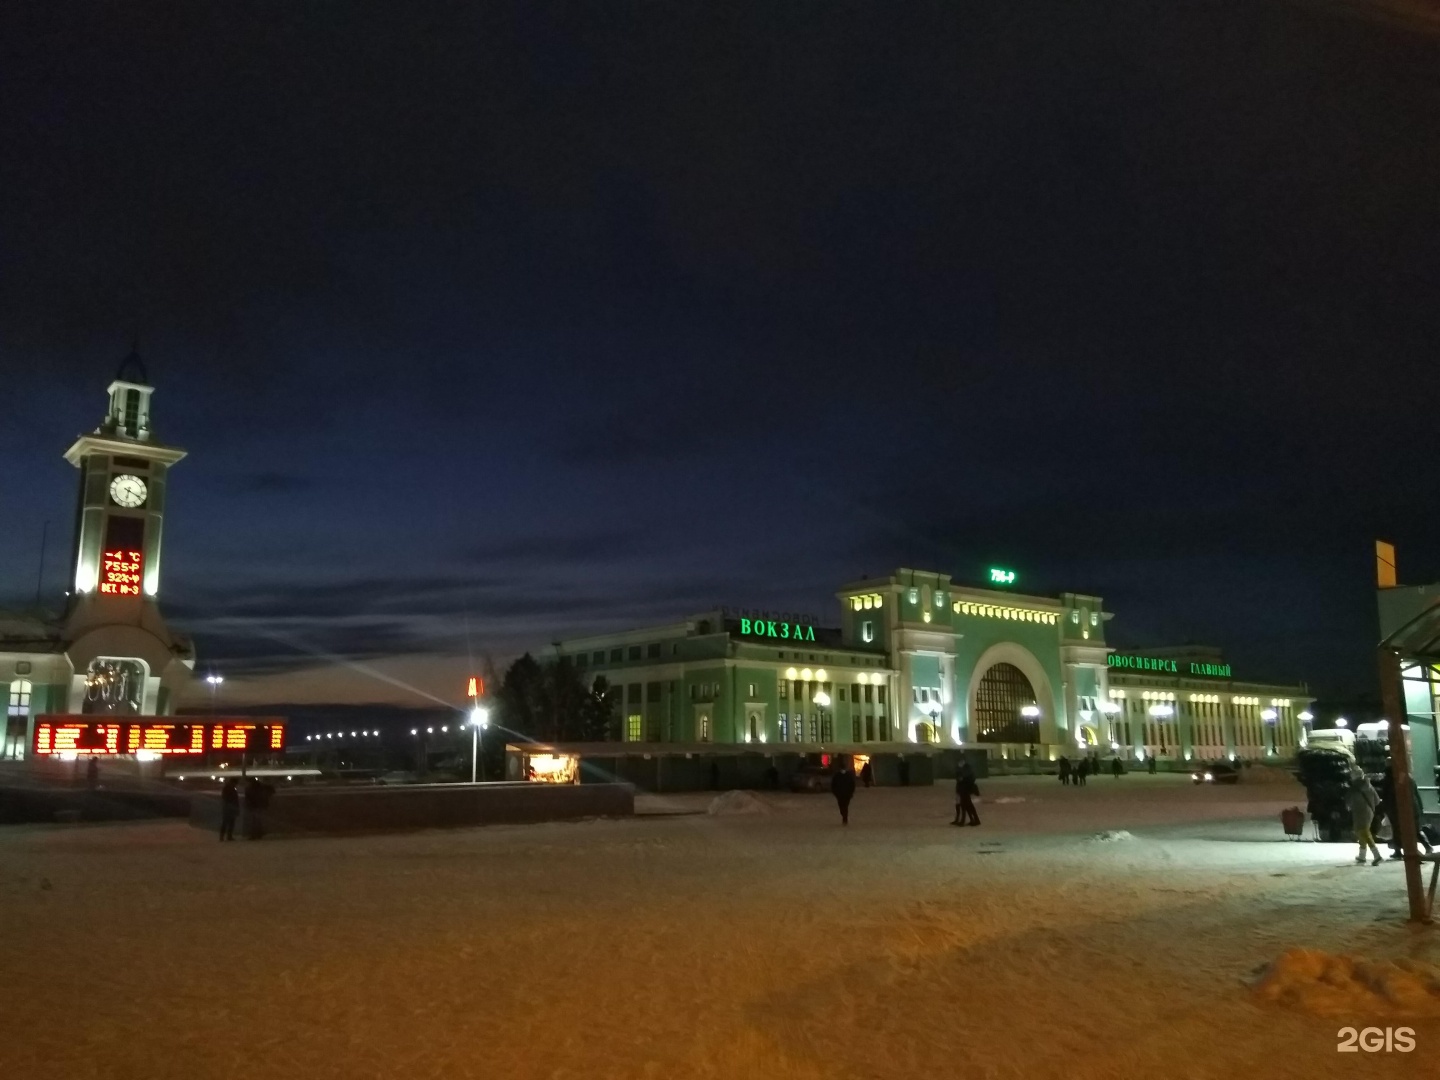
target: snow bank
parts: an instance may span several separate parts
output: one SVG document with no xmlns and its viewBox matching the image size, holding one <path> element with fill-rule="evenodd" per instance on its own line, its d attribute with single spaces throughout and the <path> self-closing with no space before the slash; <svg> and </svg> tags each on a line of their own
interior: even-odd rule
<svg viewBox="0 0 1440 1080">
<path fill-rule="evenodd" d="M 1413 1017 L 1440 1017 L 1440 968 L 1407 958 L 1391 961 L 1371 961 L 1351 956 L 1330 954 L 1316 949 L 1292 948 L 1267 967 L 1253 989 L 1258 998 L 1319 1015 L 1359 1019 L 1374 1015 Z"/>
<path fill-rule="evenodd" d="M 716 797 L 711 801 L 706 812 L 711 815 L 743 815 L 766 814 L 770 812 L 769 807 L 753 794 L 738 790 L 730 790 Z"/>
<path fill-rule="evenodd" d="M 1003 796 L 986 800 L 976 800 L 979 801 L 987 801 L 993 804 L 1007 804 L 1022 803 L 1026 801 L 1026 798 L 1022 796 Z"/>
<path fill-rule="evenodd" d="M 1109 830 L 1096 833 L 1086 839 L 1094 842 L 1119 842 L 1133 840 L 1134 838 L 1133 834 L 1126 830 Z"/>
</svg>

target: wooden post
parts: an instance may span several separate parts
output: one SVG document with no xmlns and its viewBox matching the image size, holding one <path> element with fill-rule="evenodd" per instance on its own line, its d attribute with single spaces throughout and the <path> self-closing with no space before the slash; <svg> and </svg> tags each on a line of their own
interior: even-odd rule
<svg viewBox="0 0 1440 1080">
<path fill-rule="evenodd" d="M 1417 823 L 1411 792 L 1411 772 L 1404 724 L 1407 717 L 1403 692 L 1399 654 L 1382 646 L 1378 651 L 1382 697 L 1389 728 L 1389 740 L 1395 801 L 1392 825 L 1402 853 L 1411 922 L 1430 922 L 1425 901 L 1421 867 L 1417 845 Z"/>
</svg>

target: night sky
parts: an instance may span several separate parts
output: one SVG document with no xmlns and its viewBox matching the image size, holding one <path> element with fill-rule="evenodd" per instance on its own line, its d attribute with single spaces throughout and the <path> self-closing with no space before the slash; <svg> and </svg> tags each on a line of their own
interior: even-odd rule
<svg viewBox="0 0 1440 1080">
<path fill-rule="evenodd" d="M 241 700 L 458 698 L 469 654 L 505 658 L 566 635 L 674 619 L 719 603 L 835 614 L 835 587 L 906 564 L 976 580 L 992 562 L 1016 568 L 1028 592 L 1096 591 L 1115 613 L 1110 641 L 1128 647 L 1198 641 L 1224 645 L 1239 675 L 1300 680 L 1329 695 L 1371 688 L 1373 537 L 1397 542 L 1404 581 L 1440 579 L 1435 433 L 1440 374 L 1440 22 L 1410 15 L 1424 5 L 1265 0 L 871 4 L 763 3 L 17 5 L 0 16 L 0 458 L 0 599 L 33 603 L 42 521 L 51 521 L 46 598 L 59 602 L 76 479 L 60 453 L 102 417 L 105 387 L 135 337 L 154 383 L 157 436 L 192 451 L 172 475 L 162 605 Z"/>
</svg>

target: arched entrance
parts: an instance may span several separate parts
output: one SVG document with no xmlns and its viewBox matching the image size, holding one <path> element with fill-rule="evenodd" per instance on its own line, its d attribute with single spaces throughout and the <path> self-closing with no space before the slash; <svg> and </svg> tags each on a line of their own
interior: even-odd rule
<svg viewBox="0 0 1440 1080">
<path fill-rule="evenodd" d="M 933 744 L 938 742 L 934 726 L 930 721 L 915 721 L 914 728 L 914 741 L 920 744 Z"/>
<path fill-rule="evenodd" d="M 1037 743 L 1041 741 L 1039 727 L 1040 713 L 1035 690 L 1027 676 L 1014 664 L 1002 661 L 989 666 L 974 690 L 974 704 L 971 714 L 972 738 L 982 742 L 1009 743 Z"/>
</svg>

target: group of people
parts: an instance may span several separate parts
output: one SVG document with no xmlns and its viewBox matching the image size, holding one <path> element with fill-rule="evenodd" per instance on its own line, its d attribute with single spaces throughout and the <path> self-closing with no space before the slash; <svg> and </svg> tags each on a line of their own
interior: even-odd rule
<svg viewBox="0 0 1440 1080">
<path fill-rule="evenodd" d="M 1397 793 L 1393 765 L 1387 765 L 1378 792 L 1358 765 L 1351 765 L 1345 796 L 1359 848 L 1355 861 L 1357 865 L 1364 865 L 1368 856 L 1373 856 L 1372 865 L 1380 865 L 1384 860 L 1375 839 L 1375 834 L 1382 822 L 1389 820 L 1391 858 L 1402 858 L 1397 825 Z M 1428 855 L 1432 850 L 1432 845 L 1420 826 L 1423 819 L 1418 787 L 1413 778 L 1409 779 L 1410 797 L 1417 830 L 1417 841 Z"/>
<path fill-rule="evenodd" d="M 957 767 L 955 786 L 955 817 L 951 824 L 959 826 L 973 825 L 978 826 L 980 822 L 973 799 L 980 794 L 974 770 L 968 760 L 962 759 Z M 857 786 L 857 777 L 848 760 L 841 760 L 831 777 L 831 791 L 836 800 L 843 825 L 848 825 L 849 808 Z M 868 789 L 873 783 L 873 771 L 868 760 L 861 768 L 860 779 Z"/>
<path fill-rule="evenodd" d="M 1092 753 L 1080 757 L 1079 761 L 1073 763 L 1064 755 L 1060 756 L 1057 763 L 1060 782 L 1064 785 L 1084 786 L 1088 776 L 1100 774 L 1101 762 L 1098 753 Z M 1113 757 L 1111 767 L 1112 776 L 1119 777 L 1123 768 L 1118 757 Z"/>
<path fill-rule="evenodd" d="M 242 834 L 246 839 L 257 840 L 263 837 L 265 830 L 265 814 L 275 788 L 252 776 L 247 778 L 242 792 L 235 778 L 227 777 L 221 787 L 221 820 L 219 837 L 221 841 L 234 840 L 235 827 L 241 816 L 242 802 L 244 814 Z"/>
</svg>

